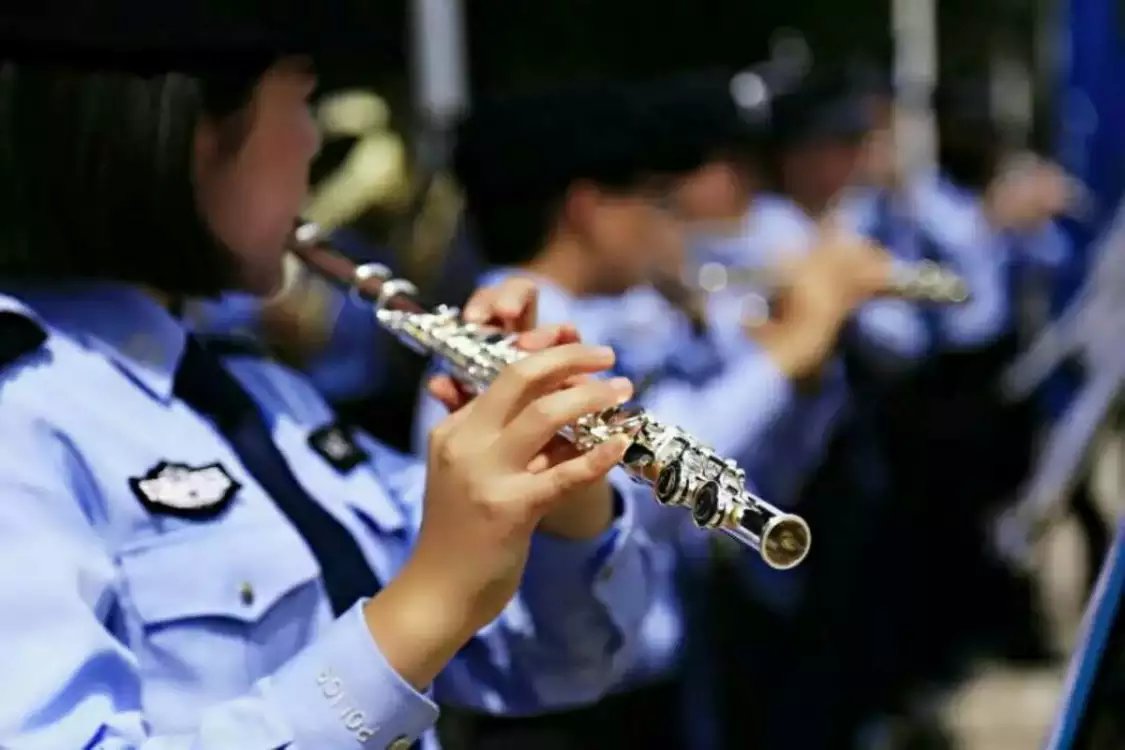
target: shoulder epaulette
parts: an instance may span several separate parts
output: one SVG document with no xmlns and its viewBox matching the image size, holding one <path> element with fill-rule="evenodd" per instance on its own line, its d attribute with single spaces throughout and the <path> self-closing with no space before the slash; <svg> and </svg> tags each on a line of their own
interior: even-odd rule
<svg viewBox="0 0 1125 750">
<path fill-rule="evenodd" d="M 11 311 L 0 311 L 0 369 L 4 368 L 25 356 L 39 349 L 47 339 L 47 333 L 40 325 L 30 318 L 17 312 Z"/>
</svg>

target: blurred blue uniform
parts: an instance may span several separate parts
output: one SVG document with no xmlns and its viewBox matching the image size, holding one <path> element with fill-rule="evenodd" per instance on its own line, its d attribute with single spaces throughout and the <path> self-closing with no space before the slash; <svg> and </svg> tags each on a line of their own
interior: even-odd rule
<svg viewBox="0 0 1125 750">
<path fill-rule="evenodd" d="M 16 288 L 0 305 L 34 319 L 49 336 L 43 345 L 0 369 L 0 566 L 9 572 L 0 587 L 0 673 L 18 677 L 0 689 L 0 744 L 9 747 L 78 748 L 403 748 L 418 735 L 432 749 L 435 705 L 394 673 L 370 636 L 358 603 L 334 620 L 314 551 L 212 423 L 184 403 L 173 389 L 187 340 L 184 326 L 134 287 L 83 283 L 52 289 Z M 582 544 L 536 536 L 521 593 L 497 620 L 476 635 L 433 684 L 434 699 L 487 712 L 525 714 L 597 699 L 618 677 L 648 602 L 653 577 L 644 536 L 633 533 L 632 488 L 622 486 L 623 512 L 605 536 Z M 291 473 L 351 535 L 379 581 L 389 581 L 406 561 L 419 530 L 424 467 L 357 432 L 343 453 L 315 442 L 318 429 L 335 423 L 332 411 L 304 378 L 266 359 L 237 355 L 224 363 L 260 411 Z M 221 510 L 203 516 L 163 511 L 168 505 L 187 508 L 222 501 Z M 0 341 L 27 320 L 0 314 Z"/>
<path fill-rule="evenodd" d="M 941 348 L 952 351 L 981 348 L 995 343 L 1030 323 L 1023 316 L 1033 295 L 1051 282 L 1051 278 L 1068 260 L 1069 248 L 1066 238 L 1057 226 L 1050 224 L 1035 232 L 1017 234 L 996 231 L 988 224 L 980 195 L 960 187 L 939 175 L 917 180 L 910 190 L 911 207 L 925 257 L 950 266 L 964 276 L 973 296 L 966 304 L 942 308 L 937 313 L 937 337 Z"/>
<path fill-rule="evenodd" d="M 875 300 L 858 309 L 842 332 L 837 352 L 825 365 L 817 381 L 796 392 L 784 412 L 745 461 L 748 472 L 768 501 L 796 507 L 814 529 L 829 529 L 800 569 L 787 572 L 772 571 L 753 555 L 740 555 L 723 598 L 728 601 L 720 618 L 740 623 L 722 635 L 723 691 L 732 695 L 727 711 L 747 711 L 746 719 L 729 722 L 727 732 L 732 747 L 842 746 L 855 723 L 881 695 L 881 681 L 873 677 L 880 669 L 884 651 L 872 613 L 876 597 L 866 575 L 872 540 L 886 506 L 886 465 L 871 436 L 867 390 L 856 390 L 856 365 L 880 378 L 898 378 L 913 370 L 930 352 L 931 340 L 924 316 L 915 305 L 899 300 Z M 820 227 L 788 197 L 762 194 L 750 205 L 738 234 L 699 242 L 695 257 L 737 267 L 774 269 L 813 250 Z M 763 309 L 768 289 L 730 286 L 712 295 L 712 317 L 728 331 L 720 339 L 736 349 L 748 346 L 740 328 L 745 307 Z M 872 237 L 878 233 L 881 206 L 844 203 L 834 216 L 838 233 Z M 782 674 L 768 686 L 743 686 L 745 673 L 758 669 Z M 817 722 L 795 725 L 806 715 L 820 716 Z"/>
<path fill-rule="evenodd" d="M 817 393 L 797 397 L 769 438 L 748 459 L 748 470 L 772 502 L 793 502 L 804 480 L 819 463 L 834 433 L 834 426 L 844 418 L 850 405 L 843 362 L 837 359 L 828 363 Z M 742 267 L 771 268 L 809 251 L 816 237 L 817 224 L 789 199 L 774 195 L 757 197 L 745 217 L 740 235 L 701 242 L 697 250 L 698 259 Z M 866 360 L 874 367 L 895 372 L 911 365 L 927 353 L 931 342 L 923 318 L 912 304 L 896 300 L 877 300 L 864 305 L 856 314 L 849 335 Z M 749 346 L 740 331 L 743 306 L 747 299 L 761 294 L 761 290 L 744 288 L 720 291 L 712 303 L 712 315 L 724 332 L 720 339 L 733 347 Z M 840 228 L 859 234 L 866 228 L 859 223 L 859 212 L 845 212 L 840 219 L 856 225 Z"/>
</svg>

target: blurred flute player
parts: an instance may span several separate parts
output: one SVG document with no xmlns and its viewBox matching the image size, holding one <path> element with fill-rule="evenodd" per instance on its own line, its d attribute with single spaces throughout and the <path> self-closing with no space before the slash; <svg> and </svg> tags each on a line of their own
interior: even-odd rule
<svg viewBox="0 0 1125 750">
<path fill-rule="evenodd" d="M 636 630 L 650 584 L 647 547 L 631 532 L 630 490 L 614 491 L 603 480 L 625 448 L 616 442 L 579 457 L 554 440 L 564 423 L 629 398 L 629 383 L 592 379 L 560 391 L 560 384 L 612 366 L 612 352 L 579 344 L 566 326 L 524 332 L 527 349 L 547 349 L 508 369 L 488 392 L 467 404 L 451 396 L 456 413 L 434 430 L 426 472 L 364 435 L 342 430 L 307 381 L 279 365 L 249 356 L 221 361 L 189 335 L 175 314 L 181 297 L 237 289 L 268 294 L 281 280 L 283 248 L 303 200 L 317 137 L 305 104 L 316 83 L 304 53 L 366 51 L 376 39 L 360 9 L 339 2 L 226 4 L 216 17 L 189 3 L 53 2 L 0 13 L 6 63 L 0 69 L 0 277 L 2 284 L 0 402 L 0 673 L 13 677 L 0 696 L 0 746 L 20 748 L 377 748 L 436 747 L 428 685 L 440 700 L 485 711 L 527 714 L 595 699 L 611 682 Z M 528 286 L 515 282 L 478 294 L 465 314 L 520 330 L 535 302 Z"/>
</svg>

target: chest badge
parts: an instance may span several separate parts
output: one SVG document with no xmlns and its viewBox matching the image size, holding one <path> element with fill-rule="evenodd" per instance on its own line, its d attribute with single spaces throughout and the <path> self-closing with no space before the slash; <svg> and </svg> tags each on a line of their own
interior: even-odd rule
<svg viewBox="0 0 1125 750">
<path fill-rule="evenodd" d="M 143 476 L 129 478 L 129 485 L 142 504 L 151 512 L 166 515 L 203 519 L 214 517 L 228 506 L 241 485 L 231 477 L 224 467 L 218 463 L 195 467 L 186 464 L 162 461 L 153 467 Z"/>
<path fill-rule="evenodd" d="M 369 458 L 368 453 L 357 444 L 349 429 L 338 423 L 332 423 L 310 433 L 308 441 L 311 448 L 341 473 L 347 473 Z"/>
</svg>

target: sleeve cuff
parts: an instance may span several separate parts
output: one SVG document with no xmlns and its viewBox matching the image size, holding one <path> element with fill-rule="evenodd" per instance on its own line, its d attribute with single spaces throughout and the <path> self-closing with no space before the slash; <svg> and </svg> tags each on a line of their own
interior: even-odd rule
<svg viewBox="0 0 1125 750">
<path fill-rule="evenodd" d="M 314 748 L 384 748 L 398 741 L 402 747 L 416 739 L 436 722 L 438 709 L 429 699 L 414 689 L 387 663 L 365 624 L 361 601 L 339 618 L 313 645 L 301 652 L 262 684 L 263 693 L 271 696 L 291 724 L 296 746 Z"/>
</svg>

